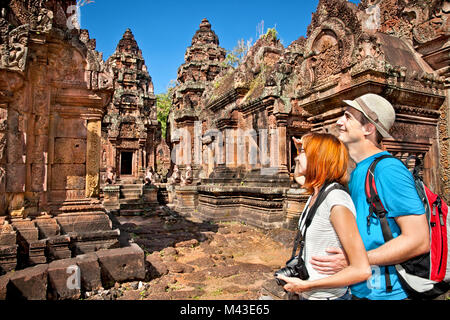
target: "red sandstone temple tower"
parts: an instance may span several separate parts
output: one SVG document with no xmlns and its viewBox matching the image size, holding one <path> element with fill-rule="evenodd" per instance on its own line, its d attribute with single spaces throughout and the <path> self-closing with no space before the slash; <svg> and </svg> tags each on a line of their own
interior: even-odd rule
<svg viewBox="0 0 450 320">
<path fill-rule="evenodd" d="M 208 84 L 212 83 L 222 70 L 226 69 L 224 62 L 226 54 L 226 50 L 219 46 L 219 38 L 211 28 L 211 25 L 207 19 L 203 19 L 192 40 L 191 46 L 187 48 L 185 55 L 185 63 L 178 70 L 178 85 L 174 91 L 173 102 L 173 106 L 170 117 L 170 132 L 173 145 L 173 149 L 175 149 L 176 159 L 172 159 L 179 167 L 183 175 L 187 165 L 192 165 L 194 173 L 194 178 L 197 179 L 201 168 L 201 163 L 194 153 L 195 137 L 194 126 L 195 122 L 212 115 L 206 113 L 203 102 L 201 98 Z M 185 141 L 187 136 L 183 135 L 183 130 L 189 133 L 190 141 Z M 200 133 L 206 131 L 201 126 Z M 177 135 L 176 129 L 181 129 Z"/>
<path fill-rule="evenodd" d="M 156 149 L 161 139 L 161 128 L 156 116 L 156 100 L 152 80 L 148 72 L 140 49 L 130 29 L 127 29 L 119 43 L 114 54 L 107 60 L 106 64 L 113 75 L 114 93 L 111 103 L 107 107 L 106 113 L 102 122 L 102 153 L 101 162 L 102 182 L 105 183 L 107 172 L 112 170 L 116 175 L 112 185 L 103 185 L 104 205 L 111 210 L 120 209 L 120 214 L 124 215 L 127 211 L 132 214 L 138 214 L 143 211 L 144 200 L 150 192 L 151 196 L 151 202 L 156 203 L 156 188 L 150 189 L 144 187 L 143 182 L 147 169 L 156 172 Z"/>
<path fill-rule="evenodd" d="M 156 115 L 156 100 L 154 93 L 152 80 L 148 72 L 140 49 L 131 31 L 127 29 L 119 43 L 115 52 L 105 63 L 111 68 L 114 78 L 114 95 L 111 103 L 108 107 L 102 123 L 102 171 L 111 166 L 115 171 L 117 179 L 123 183 L 144 179 L 145 168 L 150 167 L 155 168 L 155 151 L 157 143 L 160 139 L 160 127 Z"/>
<path fill-rule="evenodd" d="M 205 110 L 202 96 L 205 90 L 223 70 L 228 69 L 224 62 L 227 52 L 219 46 L 219 40 L 207 19 L 203 19 L 198 29 L 193 37 L 191 46 L 187 48 L 185 55 L 185 62 L 178 70 L 178 86 L 174 89 L 173 100 L 173 106 L 169 116 L 169 131 L 172 144 L 172 160 L 180 170 L 180 181 L 182 185 L 176 187 L 176 196 L 173 188 L 172 192 L 176 198 L 177 206 L 182 212 L 190 212 L 197 202 L 197 195 L 196 186 L 200 181 L 200 179 L 208 176 L 208 165 L 202 161 L 203 153 L 199 140 L 206 130 L 206 122 L 202 121 L 206 117 L 213 117 L 214 115 Z M 174 185 L 180 182 L 173 181 Z"/>
</svg>

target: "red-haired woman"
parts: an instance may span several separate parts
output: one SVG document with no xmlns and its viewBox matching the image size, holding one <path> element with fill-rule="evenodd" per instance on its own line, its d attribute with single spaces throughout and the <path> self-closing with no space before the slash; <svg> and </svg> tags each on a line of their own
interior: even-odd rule
<svg viewBox="0 0 450 320">
<path fill-rule="evenodd" d="M 342 300 L 351 299 L 348 289 L 349 285 L 367 280 L 372 275 L 366 252 L 356 224 L 356 210 L 349 194 L 344 190 L 337 188 L 333 188 L 319 205 L 305 235 L 302 254 L 309 277 L 306 281 L 296 277 L 287 277 L 283 275 L 276 276 L 287 283 L 283 288 L 287 291 L 299 294 L 300 299 L 317 300 Z M 348 171 L 348 152 L 343 143 L 333 135 L 320 133 L 311 133 L 303 136 L 301 140 L 293 138 L 298 152 L 294 177 L 311 194 L 299 223 L 299 227 L 302 232 L 308 211 L 314 204 L 323 186 L 323 192 L 336 183 L 346 186 L 349 178 Z M 332 247 L 342 248 L 346 255 L 349 264 L 346 268 L 331 276 L 320 274 L 311 267 L 310 260 L 313 255 L 326 255 L 326 249 Z"/>
</svg>

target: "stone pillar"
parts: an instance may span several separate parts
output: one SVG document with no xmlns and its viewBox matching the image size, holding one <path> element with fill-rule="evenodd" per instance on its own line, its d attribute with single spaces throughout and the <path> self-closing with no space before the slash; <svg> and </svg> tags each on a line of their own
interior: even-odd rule
<svg viewBox="0 0 450 320">
<path fill-rule="evenodd" d="M 284 174 L 288 174 L 287 151 L 287 140 L 286 142 L 287 134 L 287 121 L 288 115 L 284 114 L 277 114 L 277 127 L 278 149 L 278 161 L 279 173 Z"/>
<path fill-rule="evenodd" d="M 98 119 L 88 119 L 87 122 L 87 139 L 86 162 L 86 197 L 91 198 L 98 197 L 100 189 L 99 186 L 100 161 L 101 147 L 101 121 Z"/>
<path fill-rule="evenodd" d="M 118 185 L 105 185 L 103 188 L 104 200 L 103 204 L 107 210 L 119 210 L 120 208 L 120 199 L 119 201 L 120 195 L 120 186 Z"/>
<path fill-rule="evenodd" d="M 55 149 L 54 151 L 55 145 L 56 129 L 57 121 L 55 113 L 51 113 L 49 119 L 49 135 L 48 146 L 47 173 L 46 190 L 51 191 L 52 189 L 52 184 L 51 186 L 53 172 L 52 167 L 54 163 Z M 47 200 L 50 202 L 52 199 L 51 192 L 46 192 L 48 193 Z"/>
<path fill-rule="evenodd" d="M 296 230 L 297 228 L 300 217 L 308 198 L 308 194 L 307 196 L 304 189 L 296 188 L 291 188 L 287 190 L 286 199 L 286 215 L 285 228 L 292 230 Z"/>
</svg>

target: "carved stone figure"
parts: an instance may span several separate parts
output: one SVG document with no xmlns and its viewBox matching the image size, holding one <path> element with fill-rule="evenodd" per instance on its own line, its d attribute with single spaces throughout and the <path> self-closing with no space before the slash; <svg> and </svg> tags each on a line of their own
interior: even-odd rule
<svg viewBox="0 0 450 320">
<path fill-rule="evenodd" d="M 109 184 L 115 184 L 116 180 L 116 175 L 115 171 L 112 167 L 108 167 L 106 173 L 106 183 Z"/>
<path fill-rule="evenodd" d="M 151 167 L 147 169 L 145 179 L 144 177 L 144 181 L 145 185 L 150 185 L 154 183 L 155 178 L 155 174 L 152 167 Z"/>
<path fill-rule="evenodd" d="M 181 179 L 179 170 L 177 165 L 175 165 L 173 171 L 173 172 L 171 176 L 168 180 L 168 184 L 173 185 L 180 183 Z"/>
<path fill-rule="evenodd" d="M 193 180 L 193 174 L 192 169 L 190 165 L 189 164 L 186 168 L 186 172 L 185 173 L 181 178 L 181 185 L 185 186 L 188 185 L 192 184 Z"/>
</svg>

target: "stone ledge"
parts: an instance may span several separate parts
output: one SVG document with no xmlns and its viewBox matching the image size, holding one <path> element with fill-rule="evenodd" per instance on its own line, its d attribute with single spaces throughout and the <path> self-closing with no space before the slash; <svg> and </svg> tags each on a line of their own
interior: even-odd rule
<svg viewBox="0 0 450 320">
<path fill-rule="evenodd" d="M 82 291 L 90 291 L 103 287 L 111 287 L 116 282 L 124 282 L 140 280 L 144 280 L 146 273 L 144 251 L 136 244 L 131 244 L 131 246 L 114 249 L 102 250 L 68 259 L 58 260 L 48 264 L 42 264 L 29 268 L 8 273 L 0 277 L 0 300 L 55 300 L 78 299 Z M 66 284 L 70 283 L 76 288 L 71 288 Z M 78 273 L 80 278 L 75 278 Z"/>
</svg>

